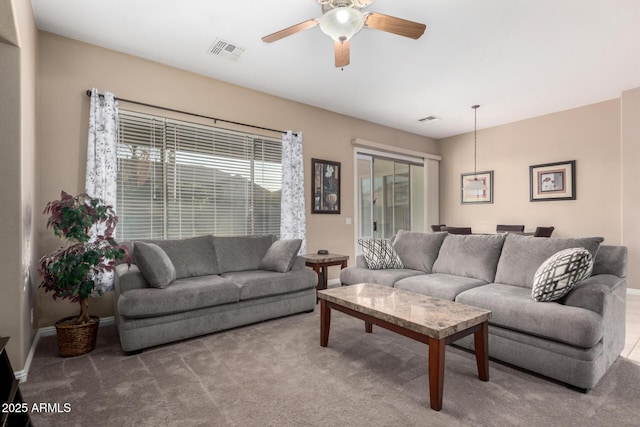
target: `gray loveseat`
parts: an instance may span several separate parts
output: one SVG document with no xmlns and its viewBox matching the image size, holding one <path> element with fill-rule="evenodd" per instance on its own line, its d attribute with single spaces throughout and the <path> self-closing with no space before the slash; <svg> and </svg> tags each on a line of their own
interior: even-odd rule
<svg viewBox="0 0 640 427">
<path fill-rule="evenodd" d="M 220 237 L 211 235 L 177 240 L 162 240 L 127 243 L 134 262 L 130 266 L 123 264 L 117 266 L 115 285 L 115 318 L 122 349 L 126 352 L 134 352 L 145 348 L 296 313 L 313 311 L 315 307 L 317 276 L 297 254 L 300 242 L 278 240 L 272 235 L 229 237 Z"/>
<path fill-rule="evenodd" d="M 515 234 L 489 235 L 456 235 L 444 233 L 417 233 L 400 230 L 392 243 L 404 268 L 371 270 L 362 254 L 357 257 L 355 266 L 342 270 L 340 278 L 344 285 L 372 282 L 492 310 L 492 317 L 489 324 L 489 355 L 493 358 L 543 375 L 584 390 L 592 389 L 624 348 L 625 330 L 627 249 L 622 246 L 601 245 L 602 238 L 559 239 L 530 237 Z M 558 251 L 581 246 L 594 255 L 593 273 L 558 301 L 538 302 L 532 299 L 532 286 L 536 272 L 543 262 Z M 468 337 L 456 343 L 469 349 L 473 348 L 473 337 Z"/>
</svg>

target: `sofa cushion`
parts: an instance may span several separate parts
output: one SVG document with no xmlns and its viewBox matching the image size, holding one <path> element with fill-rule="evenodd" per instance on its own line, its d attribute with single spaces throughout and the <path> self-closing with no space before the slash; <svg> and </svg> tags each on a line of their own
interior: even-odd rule
<svg viewBox="0 0 640 427">
<path fill-rule="evenodd" d="M 536 302 L 531 299 L 531 291 L 527 288 L 516 286 L 496 283 L 492 283 L 465 291 L 459 294 L 454 301 L 490 310 L 493 314 L 489 323 L 513 330 L 553 340 L 581 348 L 589 348 L 597 344 L 603 336 L 604 324 L 602 316 L 588 309 L 563 305 L 557 302 Z"/>
<path fill-rule="evenodd" d="M 258 270 L 224 273 L 223 277 L 236 283 L 240 290 L 240 300 L 246 300 L 301 291 L 307 289 L 315 288 L 317 281 L 317 276 L 311 269 L 305 268 L 282 273 L 272 271 Z"/>
<path fill-rule="evenodd" d="M 515 234 L 507 234 L 495 277 L 495 282 L 531 288 L 535 273 L 542 263 L 548 258 L 561 250 L 578 247 L 582 247 L 588 250 L 595 259 L 600 244 L 604 239 L 600 237 L 578 238 L 545 238 L 519 235 Z"/>
<path fill-rule="evenodd" d="M 399 230 L 392 245 L 402 262 L 405 268 L 423 271 L 429 274 L 437 257 L 441 246 L 447 234 L 446 232 L 434 233 L 427 233 Z"/>
<path fill-rule="evenodd" d="M 534 277 L 532 289 L 532 298 L 536 301 L 542 302 L 547 301 L 553 301 L 561 298 L 574 288 L 582 281 L 590 276 L 593 268 L 593 258 L 589 252 L 583 248 L 570 248 L 558 252 L 543 262 L 536 272 Z"/>
<path fill-rule="evenodd" d="M 368 268 L 373 270 L 384 269 L 400 269 L 404 268 L 403 264 L 392 244 L 391 240 L 387 239 L 358 239 L 358 244 L 362 246 L 363 252 Z"/>
<path fill-rule="evenodd" d="M 151 287 L 158 288 L 165 288 L 176 279 L 176 271 L 172 262 L 164 250 L 157 245 L 152 243 L 137 242 L 134 247 L 134 255 L 138 266 L 142 274 Z"/>
<path fill-rule="evenodd" d="M 191 277 L 218 274 L 216 259 L 213 242 L 213 236 L 206 235 L 190 238 L 170 240 L 148 240 L 144 242 L 156 244 L 164 250 L 171 260 L 176 270 L 176 279 Z"/>
<path fill-rule="evenodd" d="M 261 261 L 276 238 L 272 235 L 252 235 L 248 236 L 215 236 L 213 238 L 219 273 L 224 273 L 234 271 L 239 271 L 254 270 L 258 269 Z"/>
<path fill-rule="evenodd" d="M 184 312 L 208 307 L 238 302 L 240 291 L 238 285 L 229 280 L 217 275 L 179 279 L 164 289 L 147 288 L 143 289 L 133 289 L 122 293 L 119 297 L 117 303 L 118 314 L 126 317 L 140 318 Z"/>
<path fill-rule="evenodd" d="M 301 239 L 289 239 L 287 240 L 278 240 L 272 243 L 259 265 L 259 269 L 268 270 L 284 273 L 290 270 L 299 252 L 302 241 Z"/>
<path fill-rule="evenodd" d="M 478 279 L 493 283 L 495 277 L 497 265 L 505 238 L 503 234 L 489 235 L 464 235 L 448 234 L 443 242 L 433 268 L 433 273 L 442 273 Z"/>
<path fill-rule="evenodd" d="M 422 275 L 425 273 L 419 270 L 403 269 L 394 269 L 374 270 L 364 267 L 349 267 L 340 271 L 340 280 L 342 284 L 350 285 L 362 283 L 373 283 L 391 287 L 398 281 L 405 278 L 418 275 Z"/>
<path fill-rule="evenodd" d="M 456 296 L 463 291 L 487 284 L 487 282 L 479 279 L 451 275 L 439 273 L 419 275 L 402 279 L 396 282 L 393 287 L 442 299 L 454 301 Z"/>
</svg>

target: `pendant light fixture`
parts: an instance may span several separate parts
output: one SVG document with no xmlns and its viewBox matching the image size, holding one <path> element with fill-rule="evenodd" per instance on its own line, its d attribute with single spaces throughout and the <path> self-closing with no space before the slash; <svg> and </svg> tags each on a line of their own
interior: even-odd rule
<svg viewBox="0 0 640 427">
<path fill-rule="evenodd" d="M 477 179 L 477 167 L 476 169 L 477 161 L 477 110 L 481 105 L 474 105 L 470 108 L 474 109 L 474 179 L 465 184 L 463 189 L 466 191 L 480 191 L 487 190 L 486 185 L 481 181 Z"/>
</svg>

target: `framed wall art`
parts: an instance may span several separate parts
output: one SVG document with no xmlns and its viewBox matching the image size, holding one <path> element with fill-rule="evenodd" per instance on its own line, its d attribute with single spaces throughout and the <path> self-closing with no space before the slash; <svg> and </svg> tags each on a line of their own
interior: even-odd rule
<svg viewBox="0 0 640 427">
<path fill-rule="evenodd" d="M 482 171 L 484 172 L 468 173 L 461 173 L 461 203 L 464 204 L 487 203 L 493 203 L 493 171 Z M 472 182 L 476 181 L 476 180 L 482 183 L 487 189 L 476 190 L 465 188 Z"/>
<path fill-rule="evenodd" d="M 311 213 L 340 214 L 340 163 L 332 161 L 316 159 L 312 159 L 312 189 L 311 196 L 312 208 Z"/>
<path fill-rule="evenodd" d="M 534 165 L 530 166 L 530 201 L 576 200 L 576 160 L 571 161 Z"/>
</svg>

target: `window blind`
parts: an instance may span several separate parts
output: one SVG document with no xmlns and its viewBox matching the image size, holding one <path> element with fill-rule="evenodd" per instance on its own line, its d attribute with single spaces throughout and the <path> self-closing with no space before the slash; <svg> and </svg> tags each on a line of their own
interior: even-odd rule
<svg viewBox="0 0 640 427">
<path fill-rule="evenodd" d="M 280 234 L 281 140 L 144 114 L 119 110 L 118 175 L 118 194 L 117 211 L 120 219 L 116 235 L 121 240 L 148 238 L 174 239 L 206 234 L 223 235 Z"/>
</svg>

